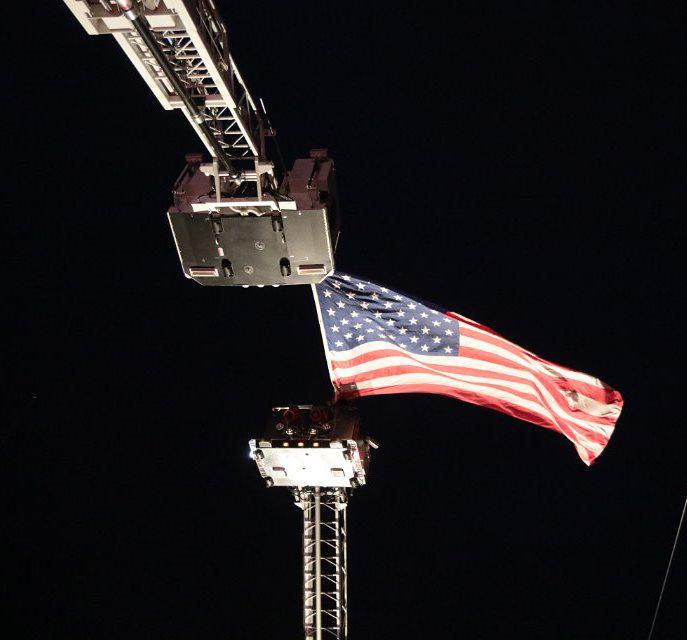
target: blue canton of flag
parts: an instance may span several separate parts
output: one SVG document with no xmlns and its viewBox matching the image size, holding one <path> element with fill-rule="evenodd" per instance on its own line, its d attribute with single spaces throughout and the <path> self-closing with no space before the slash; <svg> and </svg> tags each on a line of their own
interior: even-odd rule
<svg viewBox="0 0 687 640">
<path fill-rule="evenodd" d="M 459 350 L 459 322 L 439 311 L 377 284 L 351 276 L 335 273 L 315 286 L 324 336 L 330 351 L 345 351 L 370 342 L 388 342 L 410 353 L 421 355 L 457 355 Z"/>
</svg>

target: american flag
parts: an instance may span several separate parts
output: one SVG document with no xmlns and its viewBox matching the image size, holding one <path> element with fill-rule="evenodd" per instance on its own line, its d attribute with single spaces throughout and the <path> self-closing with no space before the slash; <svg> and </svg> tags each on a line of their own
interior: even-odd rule
<svg viewBox="0 0 687 640">
<path fill-rule="evenodd" d="M 491 330 L 463 316 L 419 301 L 370 281 L 336 272 L 313 288 L 329 371 L 337 398 L 350 399 L 369 395 L 399 393 L 433 393 L 445 395 L 500 411 L 515 417 L 559 432 L 573 442 L 582 460 L 589 465 L 601 454 L 611 436 L 623 404 L 621 395 L 596 378 L 547 361 L 513 343 Z"/>
</svg>

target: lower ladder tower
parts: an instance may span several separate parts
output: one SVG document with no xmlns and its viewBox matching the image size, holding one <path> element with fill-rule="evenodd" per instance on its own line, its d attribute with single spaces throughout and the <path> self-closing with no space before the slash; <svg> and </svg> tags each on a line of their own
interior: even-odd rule
<svg viewBox="0 0 687 640">
<path fill-rule="evenodd" d="M 251 455 L 268 487 L 280 486 L 289 488 L 303 513 L 303 623 L 305 640 L 347 640 L 348 634 L 347 581 L 348 583 L 346 509 L 352 490 L 366 484 L 371 449 L 378 446 L 371 438 L 361 436 L 357 414 L 352 404 L 330 406 L 299 405 L 274 408 L 265 437 L 250 441 Z"/>
<path fill-rule="evenodd" d="M 347 573 L 346 524 L 347 490 L 343 488 L 332 488 L 314 487 L 295 492 L 297 503 L 303 510 L 303 621 L 306 640 L 347 639 Z"/>
</svg>

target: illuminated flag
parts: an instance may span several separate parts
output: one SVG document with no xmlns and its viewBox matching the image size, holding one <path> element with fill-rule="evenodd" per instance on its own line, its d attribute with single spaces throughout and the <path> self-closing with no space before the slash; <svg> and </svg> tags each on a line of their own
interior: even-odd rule
<svg viewBox="0 0 687 640">
<path fill-rule="evenodd" d="M 621 395 L 596 378 L 549 362 L 513 343 L 491 330 L 461 315 L 432 306 L 369 281 L 336 272 L 313 288 L 330 376 L 338 398 L 350 399 L 370 395 L 398 393 L 433 393 L 445 395 L 500 411 L 515 417 L 559 432 L 573 442 L 582 460 L 589 465 L 600 455 L 611 436 L 623 404 Z"/>
</svg>

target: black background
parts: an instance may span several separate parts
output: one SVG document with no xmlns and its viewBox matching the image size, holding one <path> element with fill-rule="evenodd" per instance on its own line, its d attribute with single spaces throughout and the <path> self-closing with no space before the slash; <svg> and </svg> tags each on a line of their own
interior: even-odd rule
<svg viewBox="0 0 687 640">
<path fill-rule="evenodd" d="M 374 458 L 370 485 L 356 494 L 349 509 L 351 638 L 495 638 L 630 639 L 646 637 L 685 493 L 683 396 L 678 317 L 681 175 L 683 120 L 677 97 L 685 83 L 679 14 L 645 4 L 509 3 L 446 7 L 440 4 L 238 3 L 218 2 L 229 29 L 232 52 L 254 95 L 265 99 L 287 160 L 326 145 L 335 159 L 345 220 L 337 267 L 394 286 L 479 320 L 547 358 L 597 375 L 624 394 L 626 405 L 614 438 L 595 466 L 586 468 L 564 437 L 505 416 L 438 396 L 385 396 L 359 402 L 364 422 L 383 445 Z M 309 288 L 205 289 L 183 278 L 164 212 L 185 153 L 202 147 L 179 112 L 164 112 L 113 40 L 87 36 L 61 2 L 22 3 L 12 9 L 3 102 L 6 114 L 3 227 L 5 267 L 3 388 L 10 391 L 1 437 L 3 596 L 14 637 L 215 638 L 300 637 L 300 515 L 285 491 L 265 490 L 247 453 L 247 440 L 261 432 L 270 405 L 327 399 L 331 393 Z M 683 539 L 654 638 L 684 638 L 687 554 Z"/>
</svg>

